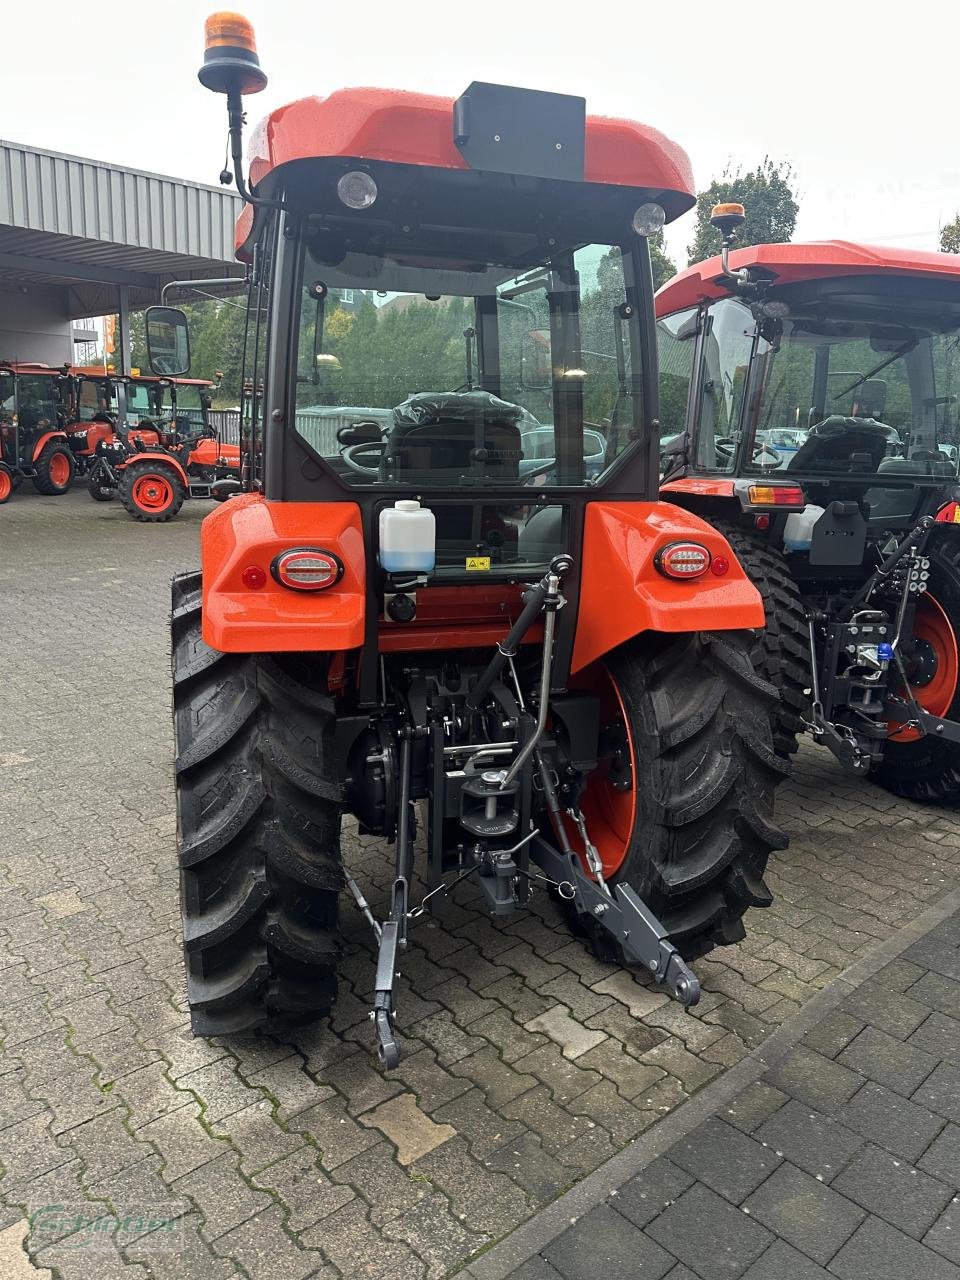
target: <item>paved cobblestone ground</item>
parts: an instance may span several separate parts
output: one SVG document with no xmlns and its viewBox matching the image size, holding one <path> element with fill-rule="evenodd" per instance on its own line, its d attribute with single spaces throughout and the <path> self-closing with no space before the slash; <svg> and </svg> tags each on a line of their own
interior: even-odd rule
<svg viewBox="0 0 960 1280">
<path fill-rule="evenodd" d="M 960 914 L 954 914 L 877 972 L 816 1023 L 781 1063 L 744 1089 L 529 1259 L 511 1271 L 513 1280 L 634 1280 L 861 1280 L 960 1280 Z"/>
<path fill-rule="evenodd" d="M 885 937 L 960 878 L 960 835 L 950 814 L 895 801 L 877 788 L 847 780 L 826 754 L 805 749 L 778 811 L 793 843 L 770 870 L 775 907 L 750 915 L 747 941 L 696 963 L 705 996 L 692 1017 L 632 976 L 596 962 L 568 932 L 544 894 L 524 916 L 492 924 L 466 888 L 415 932 L 398 999 L 406 1055 L 398 1070 L 384 1074 L 375 1065 L 367 1012 L 373 973 L 366 927 L 345 904 L 348 950 L 334 1022 L 283 1044 L 262 1040 L 201 1041 L 190 1038 L 180 966 L 166 635 L 169 576 L 196 564 L 203 504 L 190 502 L 172 526 L 137 526 L 115 505 L 93 505 L 83 491 L 55 501 L 23 492 L 0 512 L 3 691 L 0 707 L 0 1033 L 0 1275 L 25 1275 L 22 1241 L 36 1264 L 61 1277 L 260 1278 L 445 1276 L 524 1220 L 745 1054 L 874 941 Z M 389 859 L 375 843 L 346 843 L 348 861 L 379 907 L 390 879 Z M 862 1035 L 843 1054 L 883 1054 Z M 103 1218 L 104 1231 L 83 1230 L 82 1214 Z M 915 1070 L 912 1050 L 891 1072 Z M 880 1019 L 876 1035 L 899 1035 Z"/>
</svg>

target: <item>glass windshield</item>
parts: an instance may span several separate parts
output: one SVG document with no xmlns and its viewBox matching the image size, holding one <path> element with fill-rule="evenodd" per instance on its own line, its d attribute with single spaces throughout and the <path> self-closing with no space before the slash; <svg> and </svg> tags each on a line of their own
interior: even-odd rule
<svg viewBox="0 0 960 1280">
<path fill-rule="evenodd" d="M 814 476 L 943 477 L 957 476 L 960 439 L 957 407 L 960 388 L 960 332 L 956 314 L 921 316 L 888 306 L 866 316 L 862 308 L 847 315 L 832 305 L 828 315 L 793 315 L 781 321 L 765 321 L 756 343 L 748 413 L 744 417 L 740 467 L 750 472 L 794 471 Z M 724 300 L 713 307 L 716 372 L 732 403 L 742 400 L 746 361 L 757 327 L 748 307 L 736 300 Z M 732 469 L 741 434 L 736 412 L 712 426 L 705 411 L 698 462 L 707 469 Z M 711 436 L 716 465 L 710 462 Z"/>
<path fill-rule="evenodd" d="M 641 438 L 642 408 L 638 361 L 638 317 L 629 256 L 613 245 L 585 245 L 540 255 L 526 238 L 518 261 L 483 262 L 461 254 L 432 257 L 347 252 L 336 264 L 321 261 L 321 251 L 307 251 L 302 279 L 298 352 L 296 429 L 349 485 L 425 486 L 582 485 L 592 483 Z"/>
</svg>

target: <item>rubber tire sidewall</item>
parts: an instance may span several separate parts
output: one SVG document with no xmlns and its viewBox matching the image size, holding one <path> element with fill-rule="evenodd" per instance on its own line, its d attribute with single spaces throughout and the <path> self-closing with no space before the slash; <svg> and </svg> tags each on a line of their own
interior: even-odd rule
<svg viewBox="0 0 960 1280">
<path fill-rule="evenodd" d="M 133 460 L 124 468 L 120 482 L 120 495 L 123 506 L 129 515 L 136 520 L 143 523 L 165 523 L 174 519 L 179 512 L 187 495 L 186 489 L 174 466 L 161 462 L 138 462 Z M 132 491 L 136 481 L 151 474 L 158 475 L 173 487 L 173 501 L 160 512 L 149 512 L 140 507 L 133 498 Z"/>
<path fill-rule="evenodd" d="M 33 485 L 37 492 L 45 496 L 62 496 L 68 492 L 76 475 L 76 461 L 68 445 L 58 441 L 51 441 L 45 446 L 36 462 L 36 474 L 32 477 Z M 61 486 L 55 484 L 50 478 L 50 462 L 56 455 L 63 455 L 68 461 L 68 478 L 65 484 Z"/>
</svg>

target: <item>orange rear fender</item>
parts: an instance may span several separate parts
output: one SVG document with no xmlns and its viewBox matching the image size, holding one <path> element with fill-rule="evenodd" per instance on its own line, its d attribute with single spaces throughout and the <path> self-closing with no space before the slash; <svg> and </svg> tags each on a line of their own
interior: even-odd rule
<svg viewBox="0 0 960 1280">
<path fill-rule="evenodd" d="M 64 445 L 68 444 L 68 438 L 66 434 L 63 430 L 58 429 L 46 432 L 39 437 L 34 446 L 32 460 L 35 464 L 43 450 L 49 442 L 56 439 L 60 440 Z"/>
<path fill-rule="evenodd" d="M 222 444 L 212 438 L 204 438 L 197 441 L 189 455 L 189 464 L 208 467 L 217 465 L 239 469 L 240 465 L 240 445 Z"/>
<path fill-rule="evenodd" d="M 587 506 L 584 534 L 583 568 L 572 670 L 576 673 L 634 636 L 647 631 L 671 632 L 748 629 L 764 627 L 762 598 L 744 572 L 725 538 L 698 516 L 665 502 L 638 503 L 596 502 Z M 714 558 L 722 555 L 730 565 L 721 577 L 708 573 L 695 581 L 679 581 L 663 576 L 653 564 L 657 552 L 672 542 L 690 540 L 705 546 Z"/>
<path fill-rule="evenodd" d="M 223 652 L 341 651 L 360 647 L 364 640 L 366 568 L 360 509 L 355 503 L 272 503 L 253 493 L 238 495 L 206 517 L 200 530 L 203 575 L 202 632 L 206 644 Z M 281 552 L 306 545 L 334 553 L 344 565 L 344 574 L 334 586 L 318 591 L 297 591 L 281 585 L 271 576 L 270 565 Z M 260 588 L 245 586 L 242 575 L 245 568 L 258 567 L 267 577 Z"/>
</svg>

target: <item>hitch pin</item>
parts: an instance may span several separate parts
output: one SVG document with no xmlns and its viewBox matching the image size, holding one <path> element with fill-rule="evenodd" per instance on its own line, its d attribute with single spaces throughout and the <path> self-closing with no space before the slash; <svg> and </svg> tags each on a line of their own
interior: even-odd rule
<svg viewBox="0 0 960 1280">
<path fill-rule="evenodd" d="M 610 893 L 603 875 L 602 861 L 595 845 L 590 841 L 587 831 L 585 821 L 581 812 L 572 808 L 567 810 L 568 815 L 573 819 L 579 830 L 584 847 L 586 859 L 590 870 L 595 876 L 600 886 L 609 897 Z"/>
</svg>

